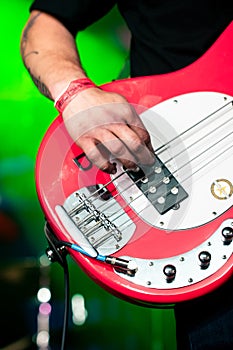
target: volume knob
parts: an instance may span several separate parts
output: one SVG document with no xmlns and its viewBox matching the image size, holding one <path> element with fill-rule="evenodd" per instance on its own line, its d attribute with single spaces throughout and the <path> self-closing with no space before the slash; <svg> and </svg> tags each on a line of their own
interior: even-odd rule
<svg viewBox="0 0 233 350">
<path fill-rule="evenodd" d="M 199 256 L 200 264 L 201 268 L 204 269 L 208 268 L 211 260 L 211 254 L 207 251 L 202 251 L 201 253 L 200 251 L 198 258 Z"/>
<path fill-rule="evenodd" d="M 172 282 L 175 278 L 176 274 L 176 270 L 175 266 L 168 264 L 170 265 L 166 265 L 163 270 L 164 274 L 166 278 L 166 280 L 168 283 Z"/>
<path fill-rule="evenodd" d="M 232 242 L 233 238 L 233 229 L 230 227 L 226 227 L 222 229 L 222 231 L 223 241 L 225 245 L 229 245 Z"/>
</svg>

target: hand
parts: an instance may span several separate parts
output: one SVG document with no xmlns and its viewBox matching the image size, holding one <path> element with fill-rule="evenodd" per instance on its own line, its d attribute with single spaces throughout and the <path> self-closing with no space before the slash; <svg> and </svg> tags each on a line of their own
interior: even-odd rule
<svg viewBox="0 0 233 350">
<path fill-rule="evenodd" d="M 148 133 L 134 108 L 128 103 L 124 97 L 116 93 L 106 92 L 97 88 L 90 88 L 79 93 L 68 105 L 63 112 L 63 118 L 68 132 L 78 145 L 84 151 L 86 155 L 97 167 L 106 172 L 115 174 L 116 170 L 114 159 L 118 160 L 128 169 L 133 169 L 139 164 L 152 165 L 154 162 L 154 156 L 149 134 Z"/>
</svg>

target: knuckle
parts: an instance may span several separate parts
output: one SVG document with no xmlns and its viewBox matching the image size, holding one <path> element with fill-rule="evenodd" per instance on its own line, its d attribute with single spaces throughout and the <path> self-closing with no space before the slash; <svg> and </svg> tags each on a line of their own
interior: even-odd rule
<svg viewBox="0 0 233 350">
<path fill-rule="evenodd" d="M 144 130 L 142 134 L 142 138 L 144 143 L 147 144 L 149 144 L 151 140 L 150 141 L 150 136 L 147 131 Z"/>
<path fill-rule="evenodd" d="M 124 116 L 125 119 L 128 120 L 133 120 L 135 116 L 134 115 L 133 111 L 131 107 L 128 103 L 124 103 L 123 105 L 122 103 L 121 109 L 122 109 L 121 111 Z"/>
<path fill-rule="evenodd" d="M 94 147 L 87 147 L 86 150 L 84 146 L 83 149 L 90 161 L 91 160 L 92 162 L 96 162 L 96 159 L 98 159 L 99 154 L 98 150 L 96 146 L 92 146 Z"/>
<path fill-rule="evenodd" d="M 142 142 L 146 143 L 150 142 L 150 136 L 146 129 L 142 127 L 141 127 L 138 129 L 138 133 L 140 138 Z"/>
<path fill-rule="evenodd" d="M 125 151 L 125 146 L 120 142 L 116 142 L 112 148 L 112 152 L 115 156 L 120 157 L 123 155 L 124 155 Z"/>
<path fill-rule="evenodd" d="M 145 147 L 143 143 L 138 139 L 136 139 L 132 144 L 132 148 L 136 154 L 139 153 L 141 153 L 144 149 Z"/>
<path fill-rule="evenodd" d="M 96 159 L 98 159 L 94 154 L 94 153 L 85 152 L 87 158 L 91 163 L 95 164 L 96 163 Z"/>
</svg>

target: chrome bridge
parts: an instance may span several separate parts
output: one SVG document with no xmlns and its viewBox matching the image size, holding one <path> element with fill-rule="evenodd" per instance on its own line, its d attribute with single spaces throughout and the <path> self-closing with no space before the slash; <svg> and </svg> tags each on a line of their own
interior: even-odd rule
<svg viewBox="0 0 233 350">
<path fill-rule="evenodd" d="M 99 254 L 104 255 L 109 255 L 117 251 L 127 244 L 135 230 L 136 226 L 119 204 L 111 195 L 103 185 L 96 185 L 83 188 L 71 194 L 65 201 L 63 205 L 57 205 L 55 209 L 58 216 L 63 225 L 73 240 L 85 250 L 90 256 L 95 257 Z"/>
</svg>

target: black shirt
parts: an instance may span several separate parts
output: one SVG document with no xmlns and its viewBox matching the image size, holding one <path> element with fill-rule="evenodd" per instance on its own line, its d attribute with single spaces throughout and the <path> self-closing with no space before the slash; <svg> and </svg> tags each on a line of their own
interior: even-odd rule
<svg viewBox="0 0 233 350">
<path fill-rule="evenodd" d="M 165 73 L 179 69 L 191 63 L 201 56 L 212 44 L 231 21 L 233 18 L 233 0 L 120 0 L 116 1 L 110 0 L 55 0 L 51 1 L 45 0 L 35 0 L 30 9 L 37 9 L 48 13 L 54 16 L 60 20 L 74 36 L 80 31 L 84 29 L 108 13 L 116 3 L 121 14 L 125 20 L 132 34 L 130 55 L 131 67 L 131 76 L 139 76 Z"/>
</svg>

